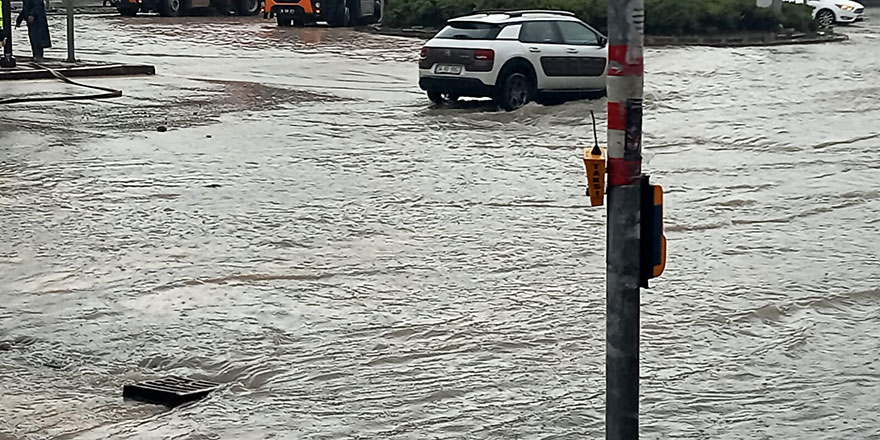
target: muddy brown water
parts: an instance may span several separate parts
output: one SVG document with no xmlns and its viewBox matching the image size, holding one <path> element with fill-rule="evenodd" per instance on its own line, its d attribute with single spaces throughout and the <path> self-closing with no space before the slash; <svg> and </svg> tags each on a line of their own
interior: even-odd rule
<svg viewBox="0 0 880 440">
<path fill-rule="evenodd" d="M 81 58 L 155 63 L 157 77 L 90 79 L 126 92 L 119 100 L 20 105 L 3 109 L 0 127 L 0 341 L 10 342 L 0 354 L 0 437 L 20 439 L 69 438 L 290 439 L 566 439 L 602 437 L 604 406 L 604 211 L 587 208 L 581 153 L 591 138 L 587 116 L 594 109 L 603 123 L 603 101 L 584 101 L 503 113 L 481 103 L 433 109 L 415 84 L 418 41 L 319 28 L 281 29 L 260 19 L 81 17 L 78 46 Z M 880 438 L 880 103 L 880 13 L 865 24 L 844 29 L 853 38 L 844 44 L 736 49 L 692 48 L 651 49 L 647 55 L 646 170 L 667 189 L 668 270 L 643 296 L 641 432 L 644 438 Z M 172 411 L 120 399 L 123 383 L 172 374 L 214 380 L 224 384 L 209 400 Z M 79 92 L 47 81 L 0 84 L 2 96 Z M 62 21 L 56 18 L 54 56 L 64 56 Z"/>
</svg>

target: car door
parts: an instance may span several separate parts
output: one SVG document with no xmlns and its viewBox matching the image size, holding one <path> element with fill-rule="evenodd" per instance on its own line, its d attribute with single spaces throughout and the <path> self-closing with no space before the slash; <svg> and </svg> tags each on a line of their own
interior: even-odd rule
<svg viewBox="0 0 880 440">
<path fill-rule="evenodd" d="M 553 21 L 546 21 L 532 21 L 523 23 L 520 33 L 519 40 L 524 46 L 524 54 L 535 68 L 537 76 L 537 90 L 544 90 L 564 88 L 566 81 L 561 75 L 565 55 L 564 48 L 558 28 Z"/>
<path fill-rule="evenodd" d="M 606 85 L 607 55 L 607 47 L 604 36 L 580 22 L 576 21 L 559 21 L 557 23 L 563 43 L 566 58 L 564 68 L 565 89 L 578 89 L 583 90 L 604 89 Z"/>
</svg>

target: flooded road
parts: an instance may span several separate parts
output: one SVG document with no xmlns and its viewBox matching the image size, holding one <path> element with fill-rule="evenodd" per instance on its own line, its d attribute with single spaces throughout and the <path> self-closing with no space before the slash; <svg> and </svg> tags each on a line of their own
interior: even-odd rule
<svg viewBox="0 0 880 440">
<path fill-rule="evenodd" d="M 588 209 L 581 152 L 591 138 L 587 115 L 592 108 L 604 123 L 604 101 L 585 101 L 504 113 L 480 104 L 434 109 L 416 86 L 418 41 L 327 29 L 279 29 L 263 20 L 81 17 L 77 46 L 82 59 L 155 63 L 158 76 L 83 80 L 126 92 L 117 100 L 21 105 L 1 109 L 0 139 L 0 340 L 10 343 L 0 353 L 0 439 L 266 439 L 575 439 L 604 436 L 604 210 Z M 642 298 L 642 436 L 651 439 L 880 438 L 880 59 L 880 11 L 873 10 L 870 23 L 845 29 L 852 41 L 832 45 L 729 49 L 695 48 L 651 49 L 647 56 L 646 169 L 666 190 L 669 267 Z M 121 400 L 122 384 L 172 374 L 219 381 L 222 389 L 205 402 L 175 411 Z M 2 96 L 81 92 L 55 82 L 0 83 Z M 53 18 L 58 45 L 47 56 L 63 56 L 62 18 Z"/>
</svg>

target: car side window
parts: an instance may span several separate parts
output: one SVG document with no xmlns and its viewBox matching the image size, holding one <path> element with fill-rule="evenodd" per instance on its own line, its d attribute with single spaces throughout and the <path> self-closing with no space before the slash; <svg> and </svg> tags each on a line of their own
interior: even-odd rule
<svg viewBox="0 0 880 440">
<path fill-rule="evenodd" d="M 558 23 L 564 44 L 577 45 L 592 45 L 596 46 L 600 45 L 598 35 L 590 29 L 580 23 L 574 22 L 567 21 Z"/>
<path fill-rule="evenodd" d="M 520 34 L 520 41 L 527 43 L 560 44 L 562 41 L 553 22 L 545 21 L 539 22 L 528 22 L 523 24 L 521 33 Z"/>
</svg>

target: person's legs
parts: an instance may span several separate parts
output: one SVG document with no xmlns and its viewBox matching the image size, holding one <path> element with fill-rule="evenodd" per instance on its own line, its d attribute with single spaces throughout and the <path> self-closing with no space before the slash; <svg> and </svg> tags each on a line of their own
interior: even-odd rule
<svg viewBox="0 0 880 440">
<path fill-rule="evenodd" d="M 35 46 L 33 46 L 32 49 L 34 60 L 36 62 L 42 62 L 43 60 L 44 48 Z"/>
</svg>

